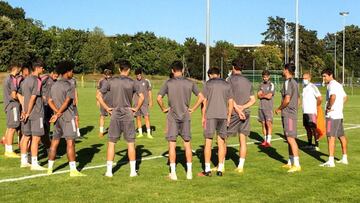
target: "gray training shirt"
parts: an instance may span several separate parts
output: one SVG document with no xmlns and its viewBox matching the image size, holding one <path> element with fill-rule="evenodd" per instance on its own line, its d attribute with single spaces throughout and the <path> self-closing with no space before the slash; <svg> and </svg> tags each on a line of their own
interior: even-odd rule
<svg viewBox="0 0 360 203">
<path fill-rule="evenodd" d="M 194 93 L 196 96 L 200 93 L 196 84 L 190 80 L 184 77 L 175 77 L 166 81 L 165 83 L 160 90 L 158 94 L 162 96 L 163 98 L 166 94 L 168 97 L 168 106 L 170 107 L 170 111 L 169 112 L 172 117 L 178 121 L 186 121 L 190 120 L 190 115 L 188 111 L 190 103 L 191 97 L 191 93 Z"/>
<path fill-rule="evenodd" d="M 130 108 L 132 107 L 132 100 L 134 93 L 139 94 L 140 92 L 137 85 L 136 85 L 134 80 L 126 76 L 118 76 L 111 78 L 108 83 L 105 83 L 100 90 L 101 93 L 104 94 L 106 93 L 111 95 L 112 100 L 111 103 L 113 107 L 114 108 L 112 112 L 111 119 L 115 119 L 125 121 L 132 121 L 133 119 L 133 114 Z"/>
<path fill-rule="evenodd" d="M 3 94 L 4 110 L 5 112 L 9 110 L 14 107 L 18 107 L 19 105 L 19 103 L 11 97 L 11 93 L 15 91 L 16 93 L 17 91 L 17 81 L 15 76 L 9 75 L 4 79 L 3 84 Z"/>
<path fill-rule="evenodd" d="M 74 108 L 73 107 L 73 103 L 75 92 L 75 88 L 73 87 L 68 79 L 60 78 L 62 79 L 57 80 L 51 88 L 49 95 L 49 98 L 51 98 L 55 104 L 55 106 L 59 109 L 62 105 L 65 102 L 66 98 L 70 98 L 71 100 L 68 107 L 66 109 L 63 113 L 62 118 L 66 121 L 71 121 L 75 116 Z"/>
<path fill-rule="evenodd" d="M 28 110 L 28 106 L 31 96 L 34 95 L 36 96 L 35 102 L 32 110 L 29 116 L 30 121 L 31 120 L 35 120 L 39 118 L 43 118 L 44 116 L 44 109 L 42 95 L 42 83 L 40 77 L 34 76 L 35 75 L 31 75 L 26 78 L 21 86 L 22 91 L 24 98 L 24 111 L 27 112 Z"/>
<path fill-rule="evenodd" d="M 273 110 L 274 100 L 273 102 L 273 97 L 275 94 L 275 88 L 274 84 L 270 81 L 266 82 L 262 82 L 259 87 L 259 91 L 263 92 L 266 95 L 270 93 L 272 94 L 272 95 L 271 99 L 268 99 L 264 98 L 260 99 L 260 104 L 259 109 L 268 110 Z"/>
<path fill-rule="evenodd" d="M 228 81 L 231 86 L 233 93 L 234 97 L 234 101 L 235 101 L 237 105 L 243 105 L 247 103 L 252 95 L 254 95 L 253 90 L 252 83 L 245 77 L 239 74 L 232 74 L 228 79 Z M 245 109 L 244 112 L 246 113 L 250 113 L 250 109 Z M 233 114 L 237 114 L 234 110 L 232 113 Z"/>
<path fill-rule="evenodd" d="M 149 91 L 152 89 L 150 81 L 146 79 L 142 78 L 141 80 L 135 80 L 136 85 L 139 87 L 139 91 L 144 94 L 144 100 L 143 105 L 149 105 Z M 139 98 L 135 93 L 134 100 L 135 105 L 136 105 Z"/>
<path fill-rule="evenodd" d="M 297 119 L 298 102 L 299 96 L 298 84 L 297 83 L 292 77 L 284 82 L 283 87 L 281 91 L 282 97 L 282 102 L 287 94 L 288 95 L 290 96 L 290 101 L 287 107 L 283 108 L 281 112 L 281 116 L 284 117 L 290 118 Z"/>
<path fill-rule="evenodd" d="M 99 92 L 102 88 L 103 87 L 109 85 L 107 84 L 111 78 L 104 78 L 102 79 L 98 82 L 97 90 L 98 88 Z M 111 104 L 111 95 L 106 92 L 107 93 L 102 93 L 103 101 L 104 99 L 105 103 L 109 105 L 109 106 L 113 106 Z"/>
<path fill-rule="evenodd" d="M 233 98 L 233 95 L 231 87 L 229 83 L 222 79 L 218 78 L 214 79 L 211 79 L 208 81 L 206 83 L 203 90 L 204 97 L 207 99 L 206 118 L 207 119 L 227 119 L 228 104 L 228 100 Z"/>
</svg>

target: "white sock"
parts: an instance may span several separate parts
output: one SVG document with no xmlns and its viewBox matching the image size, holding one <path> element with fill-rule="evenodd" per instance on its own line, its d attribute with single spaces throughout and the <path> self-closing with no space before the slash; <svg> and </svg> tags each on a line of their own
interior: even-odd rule
<svg viewBox="0 0 360 203">
<path fill-rule="evenodd" d="M 12 145 L 9 145 L 5 144 L 5 152 L 13 152 L 13 150 Z"/>
<path fill-rule="evenodd" d="M 343 154 L 342 159 L 343 160 L 347 160 L 347 154 Z"/>
<path fill-rule="evenodd" d="M 54 164 L 54 160 L 48 160 L 48 169 L 52 169 Z"/>
<path fill-rule="evenodd" d="M 240 158 L 239 161 L 238 168 L 243 168 L 244 167 L 245 159 L 246 158 Z"/>
<path fill-rule="evenodd" d="M 291 155 L 289 155 L 289 157 L 287 165 L 293 165 L 294 163 L 294 157 Z"/>
<path fill-rule="evenodd" d="M 224 163 L 219 163 L 218 166 L 218 171 L 221 171 L 221 173 L 224 169 Z"/>
<path fill-rule="evenodd" d="M 71 170 L 77 170 L 76 167 L 76 162 L 74 161 L 73 161 L 69 162 L 70 171 Z"/>
<path fill-rule="evenodd" d="M 136 160 L 132 160 L 134 161 L 130 161 L 130 166 L 131 174 L 137 173 L 136 172 Z"/>
<path fill-rule="evenodd" d="M 211 163 L 205 163 L 205 172 L 210 172 L 211 171 L 210 164 Z"/>
<path fill-rule="evenodd" d="M 104 127 L 102 125 L 99 129 L 100 133 L 104 133 Z"/>
<path fill-rule="evenodd" d="M 147 129 L 147 135 L 151 135 L 151 129 Z"/>
<path fill-rule="evenodd" d="M 34 165 L 38 165 L 38 160 L 37 156 L 32 156 L 31 159 L 31 164 Z"/>
<path fill-rule="evenodd" d="M 28 158 L 27 154 L 21 154 L 21 164 L 25 164 L 28 163 Z"/>
<path fill-rule="evenodd" d="M 80 131 L 79 127 L 78 129 L 77 127 L 77 136 L 80 137 L 81 136 Z"/>
<path fill-rule="evenodd" d="M 105 173 L 111 173 L 112 174 L 113 161 L 107 161 L 106 165 L 107 167 L 107 172 Z"/>
<path fill-rule="evenodd" d="M 334 164 L 334 157 L 333 156 L 329 156 L 329 160 L 327 161 L 331 164 Z"/>
<path fill-rule="evenodd" d="M 267 135 L 264 136 L 264 141 L 267 142 Z"/>
<path fill-rule="evenodd" d="M 141 136 L 142 134 L 142 128 L 138 128 L 138 131 Z"/>
<path fill-rule="evenodd" d="M 271 135 L 267 135 L 267 140 L 266 140 L 270 145 L 271 141 L 271 137 L 273 137 Z"/>
<path fill-rule="evenodd" d="M 192 163 L 190 162 L 191 163 L 187 163 L 187 170 L 188 174 L 190 172 L 192 172 Z"/>
<path fill-rule="evenodd" d="M 170 172 L 173 174 L 177 173 L 176 172 L 176 164 L 174 163 L 170 163 Z"/>
<path fill-rule="evenodd" d="M 298 156 L 294 156 L 293 158 L 294 162 L 294 166 L 299 167 L 300 165 L 299 161 L 299 157 Z"/>
</svg>

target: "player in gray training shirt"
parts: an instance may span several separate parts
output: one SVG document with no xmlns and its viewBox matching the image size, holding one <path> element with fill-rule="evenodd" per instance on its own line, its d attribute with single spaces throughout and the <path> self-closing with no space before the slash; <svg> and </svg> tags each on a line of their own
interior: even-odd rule
<svg viewBox="0 0 360 203">
<path fill-rule="evenodd" d="M 231 86 L 234 96 L 234 111 L 232 113 L 230 122 L 228 130 L 228 135 L 239 135 L 239 144 L 240 142 L 239 151 L 239 163 L 235 171 L 239 173 L 243 173 L 244 164 L 247 152 L 246 142 L 247 138 L 250 134 L 250 108 L 256 101 L 253 91 L 252 83 L 240 73 L 244 67 L 241 61 L 235 59 L 232 63 L 232 73 L 228 80 Z"/>
<path fill-rule="evenodd" d="M 49 135 L 50 131 L 50 119 L 53 114 L 53 112 L 51 108 L 50 108 L 48 104 L 48 100 L 50 93 L 51 88 L 52 86 L 56 81 L 58 77 L 58 74 L 54 71 L 50 71 L 50 73 L 41 76 L 42 86 L 42 94 L 44 106 L 44 136 L 41 137 L 41 141 L 44 145 L 46 149 L 49 149 L 51 144 Z"/>
<path fill-rule="evenodd" d="M 17 93 L 18 91 L 17 86 L 16 77 L 19 73 L 21 68 L 21 64 L 12 64 L 7 68 L 10 73 L 3 81 L 3 94 L 4 110 L 6 114 L 6 126 L 7 126 L 3 142 L 4 142 L 5 146 L 5 157 L 12 158 L 20 158 L 13 150 L 12 143 L 13 145 L 13 138 L 16 130 L 20 125 L 20 107 L 19 98 Z"/>
<path fill-rule="evenodd" d="M 202 116 L 202 124 L 204 129 L 205 145 L 204 149 L 205 169 L 204 171 L 198 174 L 198 176 L 211 176 L 210 160 L 211 158 L 211 149 L 213 137 L 216 133 L 217 137 L 218 155 L 219 164 L 218 165 L 216 174 L 221 177 L 223 174 L 225 154 L 226 152 L 225 147 L 226 147 L 225 143 L 227 138 L 227 128 L 229 124 L 232 111 L 234 106 L 233 101 L 233 95 L 231 87 L 229 83 L 224 80 L 220 78 L 220 73 L 219 69 L 215 68 L 210 68 L 208 73 L 210 80 L 207 81 L 203 90 L 204 99 L 203 103 Z"/>
<path fill-rule="evenodd" d="M 115 152 L 115 145 L 122 133 L 127 142 L 128 150 L 128 157 L 130 161 L 130 177 L 137 176 L 136 165 L 135 138 L 136 130 L 135 132 L 134 117 L 133 113 L 139 111 L 144 99 L 144 95 L 140 92 L 138 87 L 135 83 L 135 81 L 128 77 L 131 69 L 131 64 L 127 61 L 122 61 L 118 64 L 119 66 L 120 76 L 112 77 L 108 83 L 100 89 L 97 98 L 103 108 L 111 114 L 110 124 L 108 137 L 109 137 L 107 152 L 107 168 L 105 176 L 109 177 L 113 177 L 112 169 Z M 108 104 L 104 102 L 102 95 L 105 93 L 110 94 L 112 99 L 111 103 L 113 108 L 110 108 Z M 132 99 L 135 93 L 139 95 L 139 100 L 136 107 L 132 109 Z"/>
<path fill-rule="evenodd" d="M 297 172 L 301 171 L 301 165 L 300 167 L 298 147 L 296 140 L 297 134 L 297 115 L 299 98 L 299 94 L 298 85 L 293 76 L 296 68 L 295 65 L 290 63 L 285 65 L 283 71 L 283 76 L 285 77 L 285 81 L 283 87 L 281 91 L 282 99 L 281 104 L 275 111 L 276 114 L 279 114 L 281 112 L 282 123 L 284 131 L 288 144 L 289 158 L 288 163 L 282 167 L 289 169 L 288 172 L 290 173 Z"/>
<path fill-rule="evenodd" d="M 258 113 L 258 118 L 262 125 L 262 130 L 264 137 L 264 141 L 259 145 L 265 147 L 270 147 L 271 145 L 272 126 L 273 118 L 273 99 L 275 92 L 275 88 L 274 84 L 270 81 L 270 73 L 268 70 L 264 70 L 262 73 L 263 82 L 260 84 L 259 89 L 257 93 L 258 98 L 260 101 Z"/>
<path fill-rule="evenodd" d="M 54 122 L 54 129 L 53 136 L 49 153 L 48 162 L 48 169 L 47 173 L 50 175 L 53 171 L 53 167 L 56 156 L 57 149 L 61 138 L 64 138 L 66 141 L 66 147 L 67 157 L 69 162 L 70 172 L 71 177 L 81 176 L 85 176 L 76 169 L 76 160 L 75 143 L 76 133 L 75 118 L 75 114 L 73 106 L 73 101 L 75 98 L 75 88 L 71 85 L 70 80 L 73 75 L 74 63 L 69 61 L 61 61 L 56 67 L 56 72 L 60 74 L 60 77 L 51 88 L 48 100 L 48 103 L 54 114 L 49 121 Z"/>
<path fill-rule="evenodd" d="M 99 101 L 97 101 L 97 105 L 98 105 L 100 110 L 99 125 L 99 136 L 100 138 L 104 136 L 105 131 L 104 127 L 105 121 L 105 117 L 107 117 L 109 115 L 107 111 L 102 107 L 100 105 Z M 105 69 L 104 72 L 104 77 L 98 82 L 97 89 L 97 95 L 102 88 L 102 87 L 107 85 L 112 76 L 112 71 L 109 69 Z M 104 101 L 111 106 L 110 102 L 109 102 L 111 99 L 110 94 L 107 93 L 109 92 L 105 92 L 102 96 Z"/>
<path fill-rule="evenodd" d="M 152 135 L 151 135 L 149 110 L 152 106 L 152 87 L 150 81 L 147 79 L 145 79 L 142 73 L 142 69 L 140 68 L 135 70 L 136 80 L 135 79 L 136 85 L 138 85 L 140 90 L 144 95 L 144 101 L 139 111 L 135 113 L 138 131 L 139 134 L 138 137 L 143 137 L 142 128 L 141 117 L 144 117 L 145 121 L 145 124 L 147 132 L 147 138 L 152 139 L 153 139 Z M 136 106 L 138 100 L 138 96 L 136 94 L 134 97 L 134 105 Z"/>
<path fill-rule="evenodd" d="M 74 104 L 72 108 L 74 109 L 75 115 L 75 122 L 77 130 L 77 136 L 80 137 L 81 137 L 79 126 L 79 120 L 78 103 L 78 96 L 77 87 L 77 83 L 75 78 L 71 78 L 70 80 L 69 78 L 69 81 L 71 84 L 74 89 L 75 87 L 75 99 L 73 101 Z"/>
<path fill-rule="evenodd" d="M 31 137 L 31 169 L 32 170 L 46 170 L 38 164 L 38 148 L 41 138 L 44 134 L 44 107 L 42 95 L 42 84 L 40 76 L 42 74 L 44 65 L 42 62 L 38 61 L 33 63 L 31 70 L 31 75 L 26 78 L 23 83 L 21 87 L 21 91 L 24 97 L 24 109 L 22 109 L 22 113 L 21 117 L 23 124 L 22 132 L 24 135 L 20 145 L 21 151 L 21 167 L 26 167 L 30 166 L 28 162 L 27 155 L 27 147 Z"/>
<path fill-rule="evenodd" d="M 170 171 L 169 178 L 172 180 L 177 180 L 176 169 L 176 140 L 178 135 L 181 135 L 182 139 L 183 139 L 187 164 L 187 179 L 192 179 L 192 152 L 191 147 L 190 112 L 193 112 L 196 108 L 189 109 L 191 97 L 192 93 L 198 96 L 198 100 L 203 98 L 202 93 L 200 93 L 195 83 L 188 79 L 183 76 L 183 66 L 182 62 L 178 61 L 174 61 L 170 67 L 173 74 L 173 78 L 167 80 L 161 88 L 158 94 L 157 101 L 162 111 L 167 114 L 167 119 L 166 138 L 168 142 L 169 146 L 169 155 Z M 163 98 L 166 94 L 168 98 L 168 108 L 166 108 L 163 102 Z"/>
</svg>

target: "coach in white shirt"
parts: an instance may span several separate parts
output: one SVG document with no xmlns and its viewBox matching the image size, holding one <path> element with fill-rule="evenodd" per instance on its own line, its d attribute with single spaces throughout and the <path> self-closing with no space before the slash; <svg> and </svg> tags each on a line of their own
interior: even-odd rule
<svg viewBox="0 0 360 203">
<path fill-rule="evenodd" d="M 333 76 L 333 71 L 330 69 L 326 69 L 322 71 L 322 76 L 324 81 L 327 85 L 326 104 L 326 133 L 328 138 L 329 160 L 319 166 L 328 167 L 335 167 L 334 159 L 335 145 L 336 138 L 339 138 L 341 144 L 342 152 L 343 156 L 341 160 L 336 163 L 348 164 L 347 153 L 347 140 L 344 134 L 343 121 L 343 106 L 347 99 L 347 96 L 341 84 L 336 81 Z"/>
<path fill-rule="evenodd" d="M 316 139 L 317 117 L 317 106 L 321 106 L 322 99 L 321 94 L 316 86 L 312 83 L 311 82 L 311 75 L 308 73 L 304 73 L 303 76 L 303 88 L 302 99 L 303 121 L 303 126 L 305 127 L 307 134 L 308 140 L 308 144 L 305 148 L 319 150 L 318 144 L 318 140 Z M 315 143 L 315 145 L 312 145 L 312 137 L 314 137 Z"/>
</svg>

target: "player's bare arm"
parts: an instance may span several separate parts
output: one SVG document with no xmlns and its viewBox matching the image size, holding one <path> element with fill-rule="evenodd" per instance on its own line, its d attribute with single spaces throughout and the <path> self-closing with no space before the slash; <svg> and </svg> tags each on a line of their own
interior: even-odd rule
<svg viewBox="0 0 360 203">
<path fill-rule="evenodd" d="M 162 97 L 161 95 L 158 95 L 157 100 L 157 102 L 163 113 L 167 113 L 169 110 L 169 108 L 165 108 Z"/>
<path fill-rule="evenodd" d="M 197 100 L 193 107 L 191 108 L 189 108 L 189 112 L 192 113 L 201 105 L 202 102 L 203 104 L 204 99 L 205 99 L 202 93 L 199 93 L 197 99 Z"/>
<path fill-rule="evenodd" d="M 145 98 L 144 99 L 144 94 L 143 93 L 139 93 L 139 99 L 136 107 L 135 108 L 131 108 L 131 109 L 133 112 L 137 112 L 141 107 L 143 103 Z"/>
<path fill-rule="evenodd" d="M 279 114 L 282 110 L 283 109 L 287 107 L 289 105 L 290 101 L 290 95 L 286 95 L 280 106 L 275 110 L 275 114 Z"/>
</svg>

